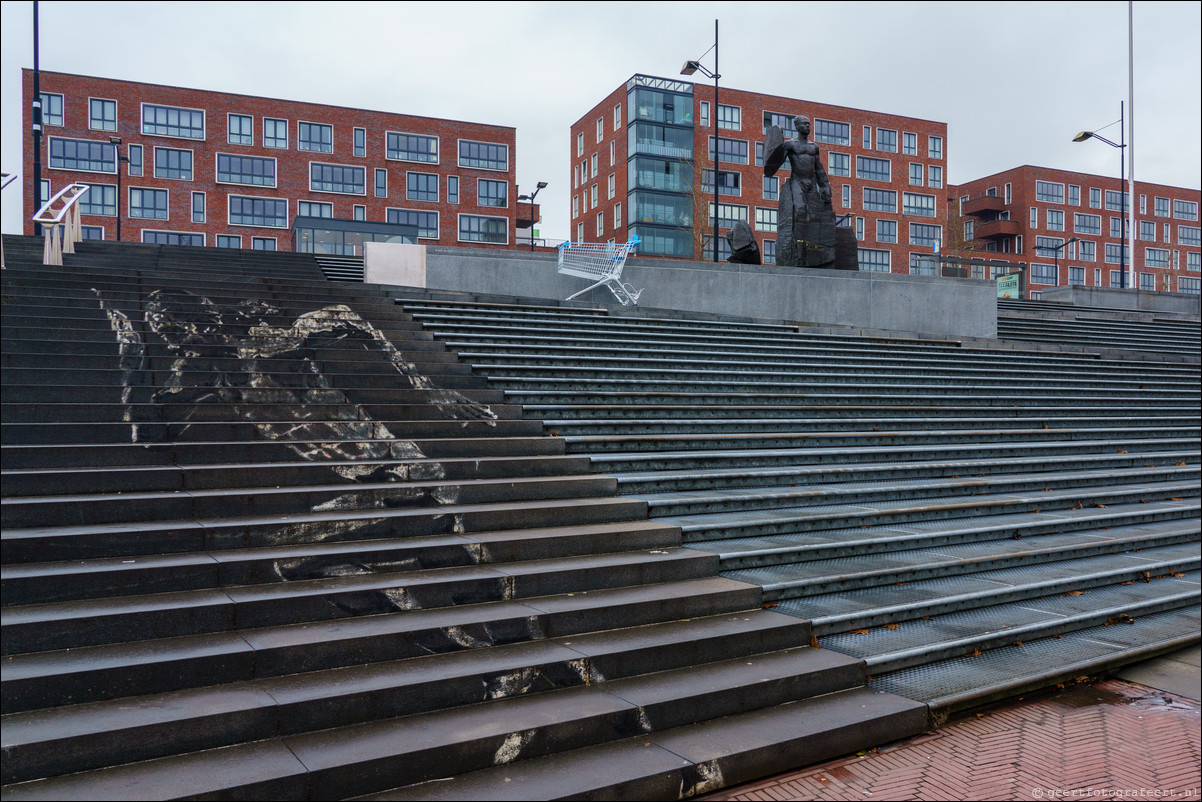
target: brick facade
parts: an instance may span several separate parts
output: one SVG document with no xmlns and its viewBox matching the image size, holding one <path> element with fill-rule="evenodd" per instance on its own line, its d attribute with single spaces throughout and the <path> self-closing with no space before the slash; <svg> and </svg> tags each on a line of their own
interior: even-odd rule
<svg viewBox="0 0 1202 802">
<path fill-rule="evenodd" d="M 765 188 L 761 154 L 756 147 L 764 140 L 766 112 L 791 118 L 799 114 L 843 126 L 847 139 L 837 144 L 819 140 L 817 128 L 811 140 L 819 143 L 832 188 L 832 201 L 837 215 L 851 215 L 847 223 L 857 230 L 860 247 L 876 257 L 868 268 L 910 273 L 911 253 L 926 257 L 932 253 L 929 234 L 942 231 L 947 195 L 947 124 L 721 87 L 718 96 L 725 115 L 719 122 L 713 86 L 637 75 L 597 104 L 571 126 L 571 166 L 573 171 L 572 238 L 586 241 L 627 240 L 632 224 L 639 224 L 632 204 L 631 157 L 647 152 L 629 141 L 630 126 L 643 120 L 643 110 L 633 107 L 633 90 L 640 86 L 680 84 L 692 97 L 685 127 L 691 127 L 691 157 L 678 159 L 691 167 L 712 168 L 709 141 L 716 134 L 741 157 L 737 162 L 723 155 L 718 167 L 724 181 L 735 185 L 720 192 L 719 203 L 747 219 L 762 252 L 771 253 L 777 201 Z M 698 207 L 701 227 L 712 231 L 712 223 L 706 222 L 713 199 L 712 184 L 700 190 L 690 187 L 686 194 Z M 893 202 L 893 212 L 865 208 L 865 190 L 883 190 Z M 930 213 L 910 214 L 905 208 L 906 192 L 921 196 Z M 846 171 L 832 164 L 832 153 L 845 160 Z M 614 127 L 615 107 L 621 107 L 622 125 Z M 872 166 L 884 167 L 885 175 L 870 176 Z M 616 205 L 622 204 L 622 216 L 615 221 Z M 911 165 L 918 165 L 916 177 L 911 178 Z M 598 120 L 602 120 L 602 137 L 598 137 Z M 720 226 L 719 237 L 724 237 L 727 226 Z M 609 192 L 611 174 L 614 187 L 612 199 Z M 603 226 L 597 226 L 597 215 L 602 214 Z M 594 155 L 599 169 L 592 171 Z M 639 254 L 651 255 L 645 246 Z"/>
<path fill-rule="evenodd" d="M 52 166 L 50 140 L 61 140 L 57 148 L 80 149 L 73 141 L 109 144 L 109 137 L 119 137 L 121 157 L 141 149 L 141 176 L 132 164 L 122 164 L 120 209 L 123 240 L 143 241 L 143 231 L 162 231 L 204 235 L 204 245 L 215 245 L 219 235 L 240 237 L 241 247 L 250 248 L 254 238 L 275 239 L 280 250 L 290 249 L 290 225 L 302 202 L 330 204 L 331 217 L 387 222 L 389 209 L 437 213 L 437 224 L 425 232 L 422 243 L 490 247 L 516 247 L 516 131 L 511 127 L 440 119 L 49 72 L 40 73 L 40 89 L 58 108 L 43 110 L 42 175 L 53 193 L 72 182 L 116 186 L 117 176 L 106 161 L 97 171 Z M 285 227 L 232 223 L 230 196 L 284 200 L 287 204 Z M 156 132 L 142 120 L 146 105 L 203 112 L 203 127 L 198 138 Z M 274 185 L 248 185 L 218 180 L 218 155 L 273 160 Z M 388 158 L 388 133 L 435 137 L 438 146 L 433 161 Z M 461 240 L 461 215 L 503 219 L 504 242 L 474 242 Z M 167 220 L 131 217 L 132 190 L 167 190 Z M 460 140 L 502 147 L 484 151 L 490 158 L 503 153 L 504 164 L 495 169 L 464 165 L 460 158 Z M 170 149 L 190 153 L 192 179 L 174 178 L 156 168 L 156 148 L 165 160 L 175 158 Z M 314 124 L 331 135 L 331 153 L 299 149 L 300 123 Z M 116 213 L 84 215 L 83 223 L 110 240 L 116 238 Z M 115 125 L 93 124 L 90 114 L 93 99 L 115 101 Z M 311 184 L 311 164 L 333 165 L 331 186 L 347 191 L 325 191 Z M 286 120 L 287 147 L 266 147 L 267 120 Z M 31 127 L 32 70 L 23 71 L 26 130 Z M 505 207 L 480 202 L 481 187 L 502 190 Z M 232 116 L 249 117 L 249 145 L 239 141 Z M 24 148 L 24 175 L 33 175 L 32 141 L 26 136 Z M 204 193 L 204 219 L 193 220 L 194 193 Z M 35 210 L 32 179 L 24 187 L 25 209 Z M 385 196 L 377 196 L 376 170 L 386 170 Z M 458 203 L 450 196 L 451 180 L 458 181 Z M 31 213 L 26 215 L 25 232 L 32 233 Z M 435 219 L 423 214 L 425 224 Z"/>
<path fill-rule="evenodd" d="M 1127 188 L 1116 176 L 1107 177 L 1027 165 L 952 187 L 952 210 L 958 214 L 964 255 L 1000 258 L 1028 264 L 1026 285 L 1029 297 L 1037 297 L 1043 287 L 1075 285 L 1122 287 L 1120 255 L 1121 233 L 1128 219 L 1120 201 Z M 1127 269 L 1134 266 L 1136 288 L 1147 290 L 1198 293 L 1202 269 L 1199 215 L 1202 199 L 1199 190 L 1135 181 L 1135 223 Z"/>
</svg>

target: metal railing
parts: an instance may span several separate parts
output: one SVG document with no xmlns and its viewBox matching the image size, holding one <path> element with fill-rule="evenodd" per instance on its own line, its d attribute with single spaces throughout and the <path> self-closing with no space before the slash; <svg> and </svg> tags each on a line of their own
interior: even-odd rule
<svg viewBox="0 0 1202 802">
<path fill-rule="evenodd" d="M 41 224 L 44 230 L 44 241 L 43 264 L 61 266 L 64 253 L 74 253 L 74 244 L 82 240 L 82 230 L 79 201 L 89 188 L 86 184 L 72 183 L 62 189 L 46 202 L 32 218 L 33 222 Z"/>
</svg>

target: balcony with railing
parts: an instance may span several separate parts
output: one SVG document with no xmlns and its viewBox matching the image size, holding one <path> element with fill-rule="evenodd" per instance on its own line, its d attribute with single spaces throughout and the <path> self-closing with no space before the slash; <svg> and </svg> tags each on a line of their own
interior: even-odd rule
<svg viewBox="0 0 1202 802">
<path fill-rule="evenodd" d="M 984 195 L 963 202 L 961 209 L 962 214 L 975 217 L 996 215 L 1007 211 L 1008 207 L 1003 198 L 993 195 Z"/>
</svg>

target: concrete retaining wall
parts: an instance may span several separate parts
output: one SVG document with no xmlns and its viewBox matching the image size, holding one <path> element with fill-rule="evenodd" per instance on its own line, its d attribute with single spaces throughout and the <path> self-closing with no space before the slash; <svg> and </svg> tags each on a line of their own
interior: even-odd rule
<svg viewBox="0 0 1202 802">
<path fill-rule="evenodd" d="M 677 310 L 953 337 L 996 337 L 996 286 L 990 281 L 828 270 L 811 270 L 705 262 L 633 258 L 628 260 L 622 279 L 643 292 L 638 306 Z M 425 258 L 423 283 L 418 278 L 414 260 L 407 260 L 406 285 L 434 289 L 561 300 L 589 285 L 585 280 L 557 274 L 555 254 L 440 247 L 428 247 Z M 401 247 L 383 244 L 367 251 L 366 272 L 370 282 L 384 273 L 373 270 L 373 260 L 385 259 L 386 248 Z M 602 286 L 582 296 L 577 300 L 617 304 L 610 292 Z"/>
<path fill-rule="evenodd" d="M 1089 286 L 1066 286 L 1044 289 L 1040 293 L 1041 300 L 1069 303 L 1075 306 L 1190 315 L 1199 316 L 1202 312 L 1202 296 L 1186 294 Z"/>
</svg>

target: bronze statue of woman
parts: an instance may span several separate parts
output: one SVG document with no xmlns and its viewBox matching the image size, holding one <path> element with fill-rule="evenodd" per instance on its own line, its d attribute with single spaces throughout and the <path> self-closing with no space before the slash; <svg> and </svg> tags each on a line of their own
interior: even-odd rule
<svg viewBox="0 0 1202 802">
<path fill-rule="evenodd" d="M 809 141 L 812 125 L 807 117 L 799 115 L 793 119 L 798 134 L 794 139 L 785 140 L 780 126 L 769 127 L 764 148 L 764 175 L 773 176 L 787 159 L 791 174 L 780 186 L 777 237 L 777 264 L 786 266 L 831 267 L 835 260 L 835 217 L 831 201 L 831 190 L 827 175 L 822 165 L 818 145 Z"/>
</svg>

